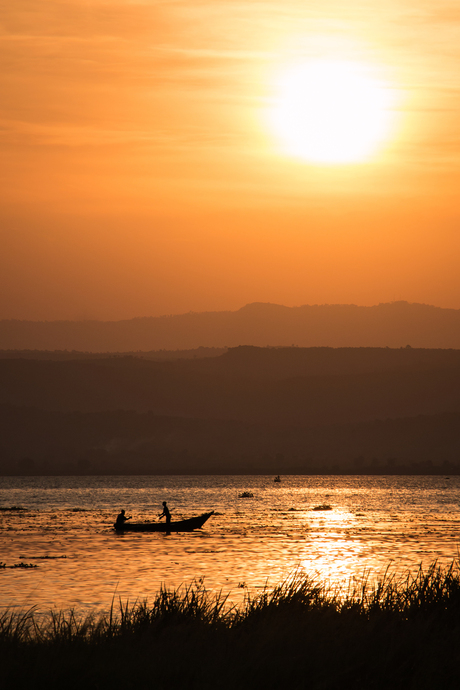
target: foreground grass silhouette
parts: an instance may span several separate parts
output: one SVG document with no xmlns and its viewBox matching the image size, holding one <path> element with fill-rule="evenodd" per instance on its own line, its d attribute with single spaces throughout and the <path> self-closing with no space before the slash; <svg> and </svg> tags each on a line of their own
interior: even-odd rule
<svg viewBox="0 0 460 690">
<path fill-rule="evenodd" d="M 152 603 L 121 603 L 105 615 L 80 617 L 74 612 L 51 613 L 45 618 L 36 615 L 33 610 L 20 614 L 5 611 L 0 617 L 0 677 L 4 688 L 105 688 L 171 690 L 279 689 L 302 690 L 384 689 L 451 690 L 460 688 L 460 563 L 456 560 L 448 567 L 433 566 L 401 579 L 388 572 L 375 584 L 365 577 L 349 585 L 347 591 L 332 588 L 297 573 L 272 591 L 265 591 L 260 597 L 247 599 L 240 608 L 229 607 L 226 597 L 210 594 L 199 580 L 185 589 L 175 591 L 161 590 Z"/>
</svg>

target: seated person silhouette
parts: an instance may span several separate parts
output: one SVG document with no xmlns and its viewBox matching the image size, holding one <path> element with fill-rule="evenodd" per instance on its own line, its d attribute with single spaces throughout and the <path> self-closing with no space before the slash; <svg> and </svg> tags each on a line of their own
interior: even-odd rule
<svg viewBox="0 0 460 690">
<path fill-rule="evenodd" d="M 117 517 L 115 525 L 118 527 L 122 527 L 125 521 L 129 520 L 133 516 L 127 517 L 125 515 L 125 511 L 123 508 Z"/>
<path fill-rule="evenodd" d="M 166 501 L 163 501 L 163 511 L 161 515 L 159 515 L 159 518 L 165 517 L 166 519 L 166 524 L 169 526 L 171 522 L 171 515 L 169 509 L 168 509 Z"/>
</svg>

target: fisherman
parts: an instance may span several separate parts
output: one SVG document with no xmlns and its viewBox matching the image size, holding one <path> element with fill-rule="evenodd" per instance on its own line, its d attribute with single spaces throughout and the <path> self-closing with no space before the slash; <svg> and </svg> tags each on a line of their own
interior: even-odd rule
<svg viewBox="0 0 460 690">
<path fill-rule="evenodd" d="M 125 521 L 129 520 L 133 516 L 127 517 L 125 515 L 125 510 L 121 508 L 121 511 L 117 517 L 115 525 L 118 527 L 122 527 Z"/>
<path fill-rule="evenodd" d="M 169 526 L 171 522 L 171 515 L 169 509 L 168 509 L 166 501 L 163 501 L 163 510 L 162 514 L 158 515 L 160 520 L 163 516 L 164 517 L 166 518 L 166 525 Z"/>
</svg>

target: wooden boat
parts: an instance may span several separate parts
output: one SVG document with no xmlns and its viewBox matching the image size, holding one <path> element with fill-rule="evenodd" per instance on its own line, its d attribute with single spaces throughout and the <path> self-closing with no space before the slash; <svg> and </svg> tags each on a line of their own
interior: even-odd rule
<svg viewBox="0 0 460 690">
<path fill-rule="evenodd" d="M 273 481 L 276 483 L 280 483 L 281 482 L 281 478 L 280 475 L 277 475 L 274 479 Z"/>
<path fill-rule="evenodd" d="M 166 522 L 136 523 L 126 522 L 120 525 L 116 523 L 114 525 L 114 529 L 118 532 L 181 532 L 192 531 L 201 528 L 206 521 L 210 518 L 214 511 L 211 511 L 196 517 L 170 523 L 168 526 Z"/>
</svg>

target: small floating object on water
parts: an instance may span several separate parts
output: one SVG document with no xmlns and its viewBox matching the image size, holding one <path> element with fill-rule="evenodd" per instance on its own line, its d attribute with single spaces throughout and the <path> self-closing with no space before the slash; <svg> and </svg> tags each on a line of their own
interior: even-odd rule
<svg viewBox="0 0 460 690">
<path fill-rule="evenodd" d="M 245 491 L 239 494 L 238 495 L 239 498 L 253 498 L 254 496 L 253 492 Z"/>
<path fill-rule="evenodd" d="M 52 556 L 54 555 L 33 556 L 28 556 L 30 557 L 20 555 L 19 558 L 26 558 L 29 560 L 33 560 L 33 559 L 37 560 L 58 559 L 66 559 L 67 557 L 66 555 Z"/>
<path fill-rule="evenodd" d="M 317 511 L 321 511 L 332 510 L 332 506 L 329 504 L 322 504 L 312 508 L 312 510 Z"/>
<path fill-rule="evenodd" d="M 0 562 L 0 568 L 3 569 L 15 569 L 19 568 L 24 569 L 32 569 L 37 568 L 40 566 L 34 564 L 26 563 L 22 562 L 11 565 L 6 565 L 6 563 Z"/>
<path fill-rule="evenodd" d="M 277 483 L 280 483 L 281 481 L 280 475 L 277 475 L 274 479 L 273 481 Z"/>
</svg>

